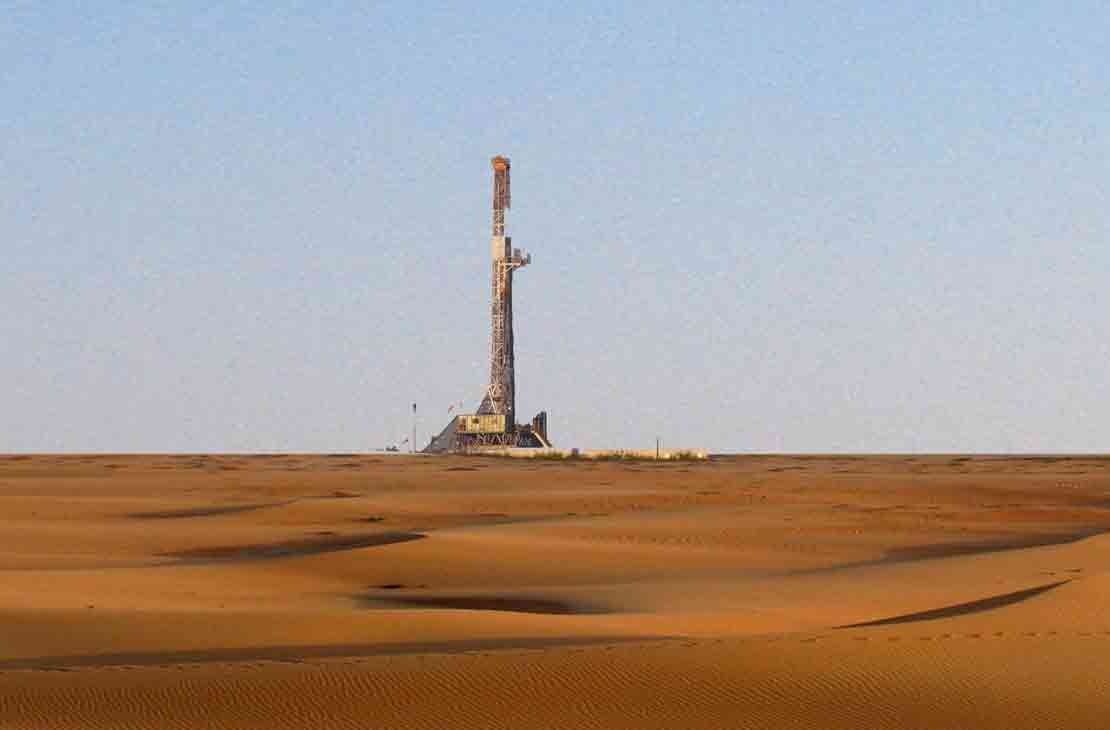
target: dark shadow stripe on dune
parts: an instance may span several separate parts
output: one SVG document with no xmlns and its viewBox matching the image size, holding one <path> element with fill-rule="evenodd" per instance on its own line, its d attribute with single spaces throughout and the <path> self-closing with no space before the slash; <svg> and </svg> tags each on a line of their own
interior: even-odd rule
<svg viewBox="0 0 1110 730">
<path fill-rule="evenodd" d="M 362 597 L 361 602 L 369 607 L 380 608 L 414 608 L 495 611 L 555 615 L 601 614 L 609 612 L 599 608 L 550 599 L 520 596 L 476 595 L 442 595 L 440 596 L 388 596 Z"/>
<path fill-rule="evenodd" d="M 417 540 L 425 538 L 425 534 L 408 532 L 382 532 L 369 534 L 334 536 L 292 540 L 275 543 L 206 547 L 161 554 L 161 557 L 175 558 L 180 561 L 199 562 L 211 562 L 261 560 L 304 556 L 387 545 Z"/>
<path fill-rule="evenodd" d="M 877 566 L 891 565 L 1010 551 L 1070 544 L 1108 533 L 1106 529 L 1086 529 L 1078 532 L 1052 535 L 1029 535 L 997 540 L 926 544 L 893 548 L 888 549 L 881 558 L 851 562 L 836 565 L 798 570 L 786 571 L 780 574 L 784 576 L 818 575 Z"/>
<path fill-rule="evenodd" d="M 1027 535 L 1006 539 L 920 545 L 889 549 L 880 562 L 889 563 L 914 562 L 922 560 L 980 554 L 1070 544 L 1105 533 L 1103 529 L 1086 529 L 1074 533 L 1039 535 Z"/>
<path fill-rule="evenodd" d="M 158 666 L 183 664 L 228 663 L 256 661 L 295 662 L 316 659 L 433 654 L 455 654 L 478 651 L 523 650 L 608 644 L 665 641 L 671 637 L 614 636 L 591 637 L 513 638 L 426 642 L 409 642 L 335 645 L 297 645 L 154 652 L 129 652 L 105 654 L 47 656 L 0 660 L 0 671 L 29 670 L 54 670 L 122 666 Z"/>
<path fill-rule="evenodd" d="M 130 513 L 126 516 L 133 519 L 181 519 L 241 513 L 288 505 L 298 501 L 294 499 L 280 502 L 260 503 L 225 506 L 206 506 L 173 510 L 168 510 Z"/>
<path fill-rule="evenodd" d="M 1070 581 L 1066 580 L 978 600 L 894 617 L 834 627 L 840 629 L 890 625 L 947 618 L 992 610 L 1020 602 L 1053 589 Z"/>
</svg>

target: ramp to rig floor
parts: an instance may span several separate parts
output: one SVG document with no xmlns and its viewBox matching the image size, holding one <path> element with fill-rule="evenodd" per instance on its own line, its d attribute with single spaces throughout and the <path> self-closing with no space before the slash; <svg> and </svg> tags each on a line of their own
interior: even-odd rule
<svg viewBox="0 0 1110 730">
<path fill-rule="evenodd" d="M 458 421 L 458 417 L 453 417 L 445 427 L 438 435 L 434 437 L 423 451 L 425 453 L 448 453 L 454 449 Z"/>
</svg>

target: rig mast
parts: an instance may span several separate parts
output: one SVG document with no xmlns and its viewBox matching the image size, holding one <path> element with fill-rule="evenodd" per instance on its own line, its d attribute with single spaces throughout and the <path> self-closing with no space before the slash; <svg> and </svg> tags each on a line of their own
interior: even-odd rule
<svg viewBox="0 0 1110 730">
<path fill-rule="evenodd" d="M 538 413 L 530 425 L 517 426 L 516 422 L 513 311 L 513 271 L 531 264 L 531 255 L 512 246 L 512 239 L 505 235 L 505 211 L 511 207 L 510 176 L 510 160 L 498 155 L 491 160 L 493 171 L 493 188 L 491 258 L 491 359 L 489 384 L 476 414 L 460 415 L 453 419 L 439 436 L 432 440 L 426 452 L 469 451 L 494 447 L 549 447 L 546 412 Z"/>
<path fill-rule="evenodd" d="M 510 160 L 498 155 L 491 162 L 494 171 L 493 192 L 493 218 L 491 248 L 492 267 L 491 326 L 491 356 L 490 385 L 478 411 L 478 415 L 495 415 L 504 416 L 507 424 L 515 424 L 515 386 L 512 297 L 513 272 L 531 263 L 531 256 L 512 247 L 512 238 L 505 235 L 505 211 L 511 207 L 510 174 Z"/>
</svg>

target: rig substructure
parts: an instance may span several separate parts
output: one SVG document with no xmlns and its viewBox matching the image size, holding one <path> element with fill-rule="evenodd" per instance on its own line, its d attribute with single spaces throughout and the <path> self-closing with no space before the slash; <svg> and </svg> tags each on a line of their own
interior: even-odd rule
<svg viewBox="0 0 1110 730">
<path fill-rule="evenodd" d="M 476 413 L 457 415 L 438 436 L 432 439 L 425 451 L 434 453 L 453 452 L 468 452 L 511 447 L 536 448 L 552 447 L 547 435 L 547 415 L 544 411 L 537 414 L 530 425 L 516 425 L 513 319 L 513 272 L 531 263 L 531 255 L 512 246 L 512 239 L 505 235 L 505 212 L 511 206 L 510 183 L 510 160 L 498 155 L 492 159 L 493 177 L 493 224 L 491 249 L 492 267 L 491 334 L 491 361 L 489 386 Z"/>
</svg>

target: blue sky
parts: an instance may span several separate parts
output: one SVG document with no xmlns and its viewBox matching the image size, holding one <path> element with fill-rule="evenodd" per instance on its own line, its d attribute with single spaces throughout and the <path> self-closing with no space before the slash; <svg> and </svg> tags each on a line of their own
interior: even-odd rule
<svg viewBox="0 0 1110 730">
<path fill-rule="evenodd" d="M 77 10 L 59 3 L 7 3 L 0 24 L 0 451 L 357 451 L 397 442 L 409 430 L 409 403 L 419 402 L 421 441 L 443 424 L 454 400 L 476 406 L 488 374 L 489 157 L 511 156 L 514 190 L 508 232 L 536 258 L 516 279 L 518 407 L 523 418 L 545 407 L 557 445 L 587 447 L 691 446 L 721 451 L 1106 451 L 1110 442 L 1110 194 L 1110 13 L 1102 3 L 863 2 L 614 3 L 598 8 L 492 3 L 156 3 Z"/>
</svg>

